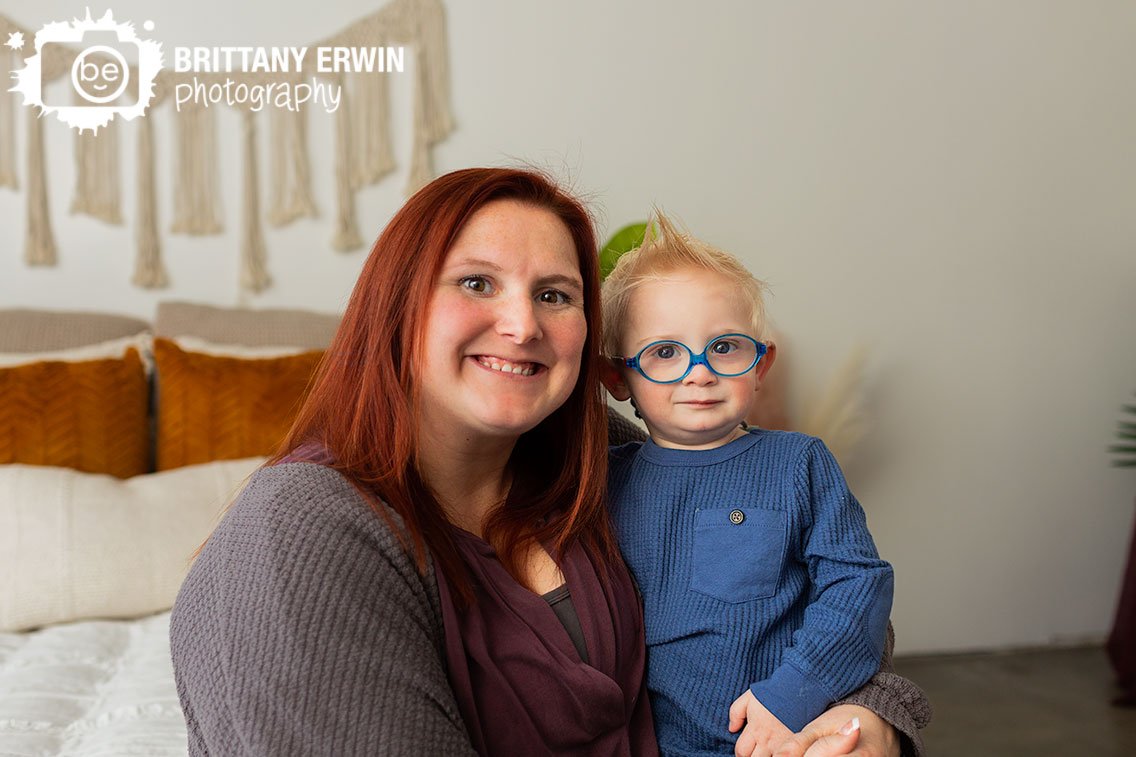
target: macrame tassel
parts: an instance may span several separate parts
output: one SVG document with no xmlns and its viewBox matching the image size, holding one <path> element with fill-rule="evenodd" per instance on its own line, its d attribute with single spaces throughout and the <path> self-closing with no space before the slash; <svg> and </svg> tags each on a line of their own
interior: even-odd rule
<svg viewBox="0 0 1136 757">
<path fill-rule="evenodd" d="M 16 167 L 15 115 L 16 95 L 7 91 L 12 84 L 11 77 L 13 55 L 6 49 L 0 49 L 0 186 L 18 190 Z"/>
<path fill-rule="evenodd" d="M 419 53 L 417 64 L 417 84 L 415 94 L 414 135 L 411 163 L 406 190 L 408 197 L 433 179 L 432 148 L 450 134 L 455 127 L 449 106 L 450 96 L 450 78 L 444 10 L 439 0 L 424 0 L 418 5 Z"/>
<path fill-rule="evenodd" d="M 70 209 L 72 214 L 85 214 L 112 224 L 121 224 L 118 146 L 118 126 L 114 120 L 97 131 L 80 131 L 75 138 L 76 180 L 75 192 Z"/>
<path fill-rule="evenodd" d="M 274 226 L 283 226 L 302 216 L 314 217 L 318 214 L 311 192 L 310 167 L 306 129 L 306 112 L 302 109 L 295 111 L 284 108 L 273 108 L 270 113 L 272 145 L 272 154 L 270 167 L 271 189 L 269 220 Z"/>
<path fill-rule="evenodd" d="M 376 183 L 395 169 L 390 133 L 388 73 L 360 73 L 353 76 L 353 123 L 352 142 L 355 158 L 353 162 L 352 187 L 356 189 Z"/>
<path fill-rule="evenodd" d="M 419 94 L 416 94 L 415 103 L 414 133 L 410 169 L 404 195 L 409 197 L 430 182 L 434 174 L 431 152 L 431 143 L 428 136 L 429 127 L 426 122 L 425 107 L 420 93 L 422 85 L 419 81 Z"/>
<path fill-rule="evenodd" d="M 242 113 L 244 128 L 244 187 L 241 250 L 241 266 L 240 281 L 242 288 L 256 292 L 263 291 L 271 283 L 266 268 L 266 256 L 264 239 L 260 220 L 257 160 L 256 113 L 247 110 Z"/>
<path fill-rule="evenodd" d="M 25 245 L 25 260 L 29 266 L 54 266 L 57 261 L 55 243 L 50 221 L 43 142 L 43 123 L 36 108 L 28 108 L 28 216 L 27 237 Z"/>
<path fill-rule="evenodd" d="M 195 235 L 217 234 L 222 231 L 215 202 L 219 192 L 217 180 L 216 127 L 214 116 L 208 108 L 188 106 L 177 113 L 177 174 L 174 197 L 174 219 L 171 232 Z"/>
<path fill-rule="evenodd" d="M 421 7 L 421 57 L 424 63 L 418 67 L 421 72 L 421 79 L 426 85 L 426 96 L 422 99 L 426 106 L 426 121 L 431 145 L 438 143 L 452 132 L 455 126 L 450 106 L 450 74 L 445 13 L 441 0 L 426 0 Z"/>
<path fill-rule="evenodd" d="M 137 164 L 137 208 L 138 214 L 136 232 L 137 252 L 132 283 L 140 287 L 149 289 L 162 288 L 168 285 L 168 277 L 162 260 L 156 208 L 156 187 L 154 175 L 154 154 L 152 121 L 146 117 L 138 120 L 139 128 Z"/>
<path fill-rule="evenodd" d="M 359 248 L 363 243 L 359 233 L 355 211 L 355 199 L 351 181 L 353 154 L 351 134 L 352 128 L 349 100 L 345 88 L 342 93 L 340 106 L 336 115 L 336 188 L 337 206 L 336 229 L 332 242 L 333 248 L 339 251 L 347 251 Z"/>
</svg>

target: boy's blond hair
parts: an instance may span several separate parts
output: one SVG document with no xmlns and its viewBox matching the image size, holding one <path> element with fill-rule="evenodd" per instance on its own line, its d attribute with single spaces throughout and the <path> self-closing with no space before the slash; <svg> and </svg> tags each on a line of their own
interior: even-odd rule
<svg viewBox="0 0 1136 757">
<path fill-rule="evenodd" d="M 661 279 L 666 274 L 685 268 L 691 268 L 715 272 L 735 282 L 752 307 L 751 324 L 754 337 L 760 341 L 765 328 L 764 293 L 766 285 L 751 274 L 737 258 L 696 238 L 680 229 L 657 208 L 648 222 L 644 241 L 641 246 L 622 255 L 602 286 L 603 351 L 607 356 L 621 356 L 620 340 L 623 334 L 632 293 L 644 283 Z"/>
</svg>

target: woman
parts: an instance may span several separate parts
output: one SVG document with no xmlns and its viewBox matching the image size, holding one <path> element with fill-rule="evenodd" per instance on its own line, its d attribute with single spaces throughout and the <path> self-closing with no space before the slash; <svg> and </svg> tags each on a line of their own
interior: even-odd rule
<svg viewBox="0 0 1136 757">
<path fill-rule="evenodd" d="M 280 455 L 254 476 L 203 549 L 180 593 L 170 622 L 174 664 L 193 754 L 574 754 L 647 755 L 656 753 L 645 689 L 642 619 L 632 582 L 613 545 L 603 508 L 607 436 L 598 380 L 599 282 L 591 222 L 581 205 L 538 174 L 507 169 L 471 169 L 442 176 L 411 198 L 387 226 L 366 262 L 339 329 Z M 838 729 L 854 713 L 862 719 L 861 743 L 877 754 L 898 754 L 896 730 L 865 708 L 846 705 L 824 715 L 793 749 Z M 896 686 L 882 679 L 863 699 L 894 719 Z"/>
</svg>

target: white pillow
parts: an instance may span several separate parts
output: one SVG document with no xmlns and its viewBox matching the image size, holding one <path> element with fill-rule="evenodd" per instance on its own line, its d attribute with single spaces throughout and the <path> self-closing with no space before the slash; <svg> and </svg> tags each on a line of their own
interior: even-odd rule
<svg viewBox="0 0 1136 757">
<path fill-rule="evenodd" d="M 228 357 L 246 359 L 270 359 L 301 354 L 315 350 L 311 348 L 288 346 L 249 346 L 234 344 L 223 344 L 211 342 L 200 338 L 188 336 L 182 336 L 170 339 L 184 351 L 202 354 L 217 357 Z"/>
<path fill-rule="evenodd" d="M 89 618 L 134 618 L 170 608 L 189 567 L 191 556 L 214 528 L 224 507 L 231 501 L 264 457 L 212 462 L 123 479 L 62 468 L 13 464 L 0 466 L 0 631 L 18 631 L 43 625 Z"/>
<path fill-rule="evenodd" d="M 143 332 L 133 336 L 124 337 L 84 346 L 60 350 L 24 353 L 0 353 L 0 368 L 13 367 L 43 362 L 83 362 L 106 359 L 121 359 L 129 348 L 137 350 L 148 375 L 153 367 L 153 336 L 148 332 Z"/>
</svg>

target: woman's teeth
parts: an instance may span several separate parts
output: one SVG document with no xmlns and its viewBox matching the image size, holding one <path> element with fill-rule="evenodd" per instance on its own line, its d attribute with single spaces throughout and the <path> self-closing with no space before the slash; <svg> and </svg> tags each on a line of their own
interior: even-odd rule
<svg viewBox="0 0 1136 757">
<path fill-rule="evenodd" d="M 536 370 L 536 365 L 532 363 L 515 363 L 484 357 L 478 357 L 478 362 L 483 366 L 490 369 L 502 372 L 525 376 L 531 376 Z"/>
</svg>

